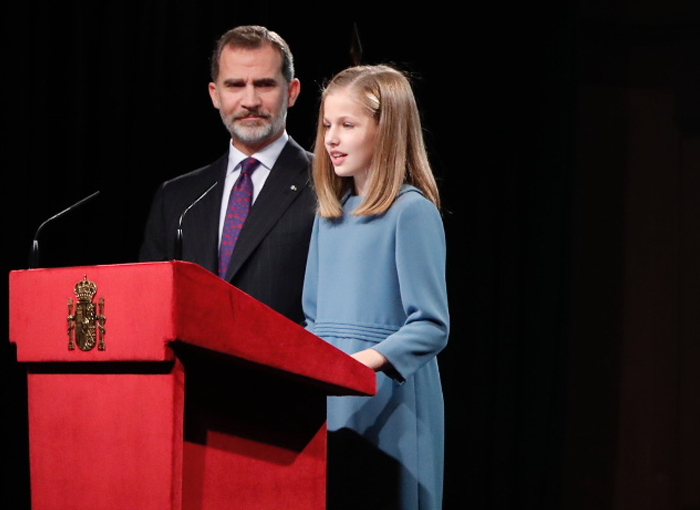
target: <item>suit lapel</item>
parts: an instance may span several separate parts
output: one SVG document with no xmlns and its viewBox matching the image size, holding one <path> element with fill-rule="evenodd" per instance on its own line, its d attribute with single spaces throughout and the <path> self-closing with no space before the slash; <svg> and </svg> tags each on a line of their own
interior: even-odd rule
<svg viewBox="0 0 700 510">
<path fill-rule="evenodd" d="M 187 218 L 192 226 L 186 234 L 192 261 L 197 263 L 209 271 L 216 273 L 218 265 L 218 236 L 221 202 L 223 193 L 225 176 L 227 165 L 227 154 L 211 165 L 210 169 L 207 173 L 206 181 L 203 180 L 202 192 L 215 182 L 218 184 L 198 203 L 187 213 Z"/>
<path fill-rule="evenodd" d="M 247 218 L 239 236 L 227 274 L 226 279 L 230 281 L 285 212 L 301 193 L 309 185 L 308 160 L 304 150 L 290 138 L 271 171 Z"/>
</svg>

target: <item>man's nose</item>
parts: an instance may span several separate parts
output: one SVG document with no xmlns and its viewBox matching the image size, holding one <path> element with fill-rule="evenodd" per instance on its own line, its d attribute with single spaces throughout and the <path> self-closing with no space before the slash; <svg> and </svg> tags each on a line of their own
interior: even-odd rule
<svg viewBox="0 0 700 510">
<path fill-rule="evenodd" d="M 256 87 L 251 85 L 245 87 L 242 101 L 242 105 L 248 108 L 254 108 L 260 105 L 260 96 Z"/>
</svg>

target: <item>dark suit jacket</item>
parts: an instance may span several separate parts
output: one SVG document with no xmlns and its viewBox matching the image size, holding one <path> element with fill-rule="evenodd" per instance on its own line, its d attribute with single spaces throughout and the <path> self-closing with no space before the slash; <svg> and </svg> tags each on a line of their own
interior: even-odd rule
<svg viewBox="0 0 700 510">
<path fill-rule="evenodd" d="M 315 211 L 316 202 L 310 179 L 310 164 L 313 156 L 290 138 L 280 155 L 254 204 L 240 233 L 226 278 L 230 283 L 299 324 L 303 319 L 301 295 L 309 242 Z M 196 263 L 217 274 L 219 219 L 228 154 L 213 163 L 163 183 L 156 191 L 147 223 L 139 256 L 140 261 L 172 260 L 175 255 L 175 242 L 180 215 L 208 188 L 218 182 L 210 192 L 187 212 L 182 221 L 182 259 Z"/>
</svg>

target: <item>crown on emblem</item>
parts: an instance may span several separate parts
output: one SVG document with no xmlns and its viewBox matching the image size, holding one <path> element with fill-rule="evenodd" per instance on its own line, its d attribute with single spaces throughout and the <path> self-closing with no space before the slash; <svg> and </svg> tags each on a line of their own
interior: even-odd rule
<svg viewBox="0 0 700 510">
<path fill-rule="evenodd" d="M 74 286 L 74 291 L 79 300 L 84 301 L 92 301 L 93 298 L 97 291 L 97 286 L 95 283 L 88 280 L 87 279 L 86 275 L 84 275 L 83 279 Z"/>
</svg>

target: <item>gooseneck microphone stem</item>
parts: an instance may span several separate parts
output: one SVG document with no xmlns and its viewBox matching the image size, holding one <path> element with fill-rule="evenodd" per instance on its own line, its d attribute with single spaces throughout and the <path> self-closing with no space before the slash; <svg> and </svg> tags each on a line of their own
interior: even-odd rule
<svg viewBox="0 0 700 510">
<path fill-rule="evenodd" d="M 29 261 L 29 269 L 37 268 L 39 264 L 39 248 L 38 237 L 41 230 L 46 224 L 77 208 L 100 193 L 100 190 L 97 191 L 49 218 L 42 223 L 40 225 L 37 229 L 33 239 Z"/>
<path fill-rule="evenodd" d="M 207 195 L 219 182 L 215 182 L 206 190 L 193 202 L 183 211 L 179 218 L 177 230 L 176 235 L 174 251 L 174 260 L 182 260 L 183 242 L 183 236 L 182 225 L 183 219 L 187 212 L 195 205 Z"/>
</svg>

